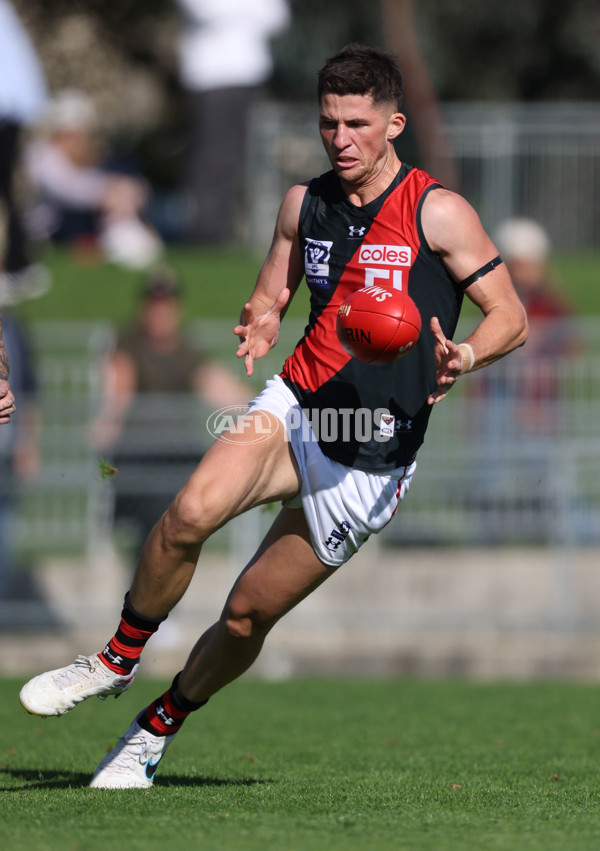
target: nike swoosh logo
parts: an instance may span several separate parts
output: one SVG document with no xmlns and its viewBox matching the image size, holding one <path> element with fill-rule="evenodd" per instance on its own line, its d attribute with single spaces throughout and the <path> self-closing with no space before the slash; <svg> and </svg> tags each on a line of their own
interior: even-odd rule
<svg viewBox="0 0 600 851">
<path fill-rule="evenodd" d="M 147 762 L 145 766 L 145 775 L 148 780 L 153 780 L 155 774 L 159 763 L 162 757 L 159 757 L 154 763 L 150 758 Z"/>
</svg>

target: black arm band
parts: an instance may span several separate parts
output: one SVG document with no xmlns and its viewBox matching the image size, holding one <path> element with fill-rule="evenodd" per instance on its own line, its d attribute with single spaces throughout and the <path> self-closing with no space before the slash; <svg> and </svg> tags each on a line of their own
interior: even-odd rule
<svg viewBox="0 0 600 851">
<path fill-rule="evenodd" d="M 498 255 L 458 284 L 464 290 L 469 286 L 482 278 L 503 262 L 501 257 Z"/>
</svg>

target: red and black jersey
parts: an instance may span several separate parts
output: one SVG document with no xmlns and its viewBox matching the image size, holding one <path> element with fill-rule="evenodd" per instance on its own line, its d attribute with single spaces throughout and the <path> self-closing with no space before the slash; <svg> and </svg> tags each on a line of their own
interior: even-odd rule
<svg viewBox="0 0 600 851">
<path fill-rule="evenodd" d="M 333 170 L 311 181 L 306 192 L 299 219 L 299 238 L 305 261 L 305 277 L 311 293 L 311 311 L 305 333 L 284 365 L 281 376 L 309 416 L 323 452 L 336 461 L 361 470 L 383 472 L 411 463 L 423 441 L 431 409 L 426 399 L 436 386 L 432 335 L 429 329 L 430 318 L 437 315 L 446 337 L 453 338 L 464 294 L 434 252 L 428 246 L 421 227 L 421 207 L 427 193 L 441 186 L 425 172 L 403 164 L 393 182 L 380 197 L 360 208 L 350 202 Z M 404 358 L 386 366 L 366 365 L 349 356 L 337 341 L 336 322 L 339 307 L 351 292 L 371 284 L 406 289 L 421 311 L 423 329 L 417 344 Z M 365 423 L 365 411 L 369 411 L 370 423 Z"/>
</svg>

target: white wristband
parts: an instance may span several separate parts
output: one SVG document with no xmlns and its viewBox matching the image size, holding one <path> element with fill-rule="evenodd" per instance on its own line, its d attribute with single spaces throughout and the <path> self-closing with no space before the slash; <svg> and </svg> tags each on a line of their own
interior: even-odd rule
<svg viewBox="0 0 600 851">
<path fill-rule="evenodd" d="M 466 348 L 469 356 L 469 362 L 467 367 L 464 371 L 468 372 L 472 370 L 475 363 L 475 358 L 473 349 L 471 345 L 465 342 L 461 342 L 463 343 L 458 344 L 458 348 L 462 347 Z M 463 360 L 463 366 L 464 364 L 464 358 Z"/>
</svg>

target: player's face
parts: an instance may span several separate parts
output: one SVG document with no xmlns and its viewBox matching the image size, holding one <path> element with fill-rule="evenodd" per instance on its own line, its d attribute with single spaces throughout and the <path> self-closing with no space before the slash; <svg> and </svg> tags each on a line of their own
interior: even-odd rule
<svg viewBox="0 0 600 851">
<path fill-rule="evenodd" d="M 354 187 L 361 187 L 374 182 L 396 158 L 391 142 L 404 128 L 405 118 L 402 114 L 395 112 L 389 104 L 374 105 L 370 95 L 345 95 L 325 94 L 321 100 L 319 125 L 321 138 L 333 168 L 343 181 Z"/>
</svg>

